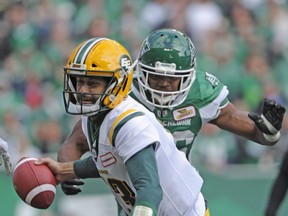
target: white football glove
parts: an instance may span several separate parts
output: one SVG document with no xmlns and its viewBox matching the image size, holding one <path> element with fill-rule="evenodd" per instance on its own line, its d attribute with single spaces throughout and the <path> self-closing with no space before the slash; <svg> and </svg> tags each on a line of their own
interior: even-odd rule
<svg viewBox="0 0 288 216">
<path fill-rule="evenodd" d="M 4 161 L 4 165 L 6 170 L 6 174 L 8 175 L 12 174 L 12 165 L 10 159 L 10 157 L 8 151 L 8 146 L 7 142 L 0 138 L 0 167 Z"/>
</svg>

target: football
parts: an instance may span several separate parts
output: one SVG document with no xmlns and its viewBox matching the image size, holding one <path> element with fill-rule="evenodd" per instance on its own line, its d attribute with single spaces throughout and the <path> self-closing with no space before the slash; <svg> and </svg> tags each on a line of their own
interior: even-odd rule
<svg viewBox="0 0 288 216">
<path fill-rule="evenodd" d="M 35 208 L 42 209 L 46 209 L 52 204 L 56 194 L 56 181 L 53 174 L 49 168 L 45 165 L 35 165 L 34 162 L 38 159 L 29 157 L 22 157 L 17 163 L 14 169 L 13 174 L 13 182 L 14 188 L 19 197 L 26 203 L 31 206 Z"/>
</svg>

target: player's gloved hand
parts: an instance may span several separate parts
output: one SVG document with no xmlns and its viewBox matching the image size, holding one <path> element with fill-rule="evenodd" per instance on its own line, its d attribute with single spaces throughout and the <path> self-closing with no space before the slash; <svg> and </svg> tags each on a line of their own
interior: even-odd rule
<svg viewBox="0 0 288 216">
<path fill-rule="evenodd" d="M 270 142 L 274 142 L 279 140 L 280 136 L 280 132 L 279 132 L 282 126 L 283 117 L 286 110 L 282 105 L 278 103 L 274 100 L 268 99 L 264 99 L 264 102 L 262 107 L 262 111 L 261 115 L 254 113 L 250 113 L 248 114 L 249 118 L 253 120 L 260 131 L 262 131 L 266 140 Z"/>
<path fill-rule="evenodd" d="M 82 180 L 78 179 L 74 179 L 72 180 L 68 180 L 61 183 L 61 188 L 63 192 L 67 195 L 76 195 L 82 191 L 80 187 L 78 186 L 84 185 L 84 182 Z"/>
<path fill-rule="evenodd" d="M 8 151 L 8 146 L 7 142 L 0 138 L 0 167 L 4 161 L 5 171 L 6 169 L 6 174 L 8 175 L 12 174 L 12 165 L 10 159 L 10 157 Z"/>
</svg>

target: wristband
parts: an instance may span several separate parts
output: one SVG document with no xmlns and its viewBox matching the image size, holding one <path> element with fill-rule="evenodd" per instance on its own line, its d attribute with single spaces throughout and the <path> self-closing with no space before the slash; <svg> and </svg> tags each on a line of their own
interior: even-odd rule
<svg viewBox="0 0 288 216">
<path fill-rule="evenodd" d="M 279 132 L 267 119 L 263 114 L 261 114 L 261 118 L 262 118 L 265 124 L 269 130 L 272 134 L 277 134 L 277 132 Z"/>
<path fill-rule="evenodd" d="M 279 132 L 273 135 L 270 135 L 263 133 L 263 135 L 266 140 L 267 141 L 273 143 L 277 142 L 280 138 L 280 132 L 278 131 Z"/>
<path fill-rule="evenodd" d="M 99 178 L 100 176 L 97 168 L 92 157 L 93 156 L 89 156 L 89 157 L 82 159 L 74 161 L 73 166 L 74 172 L 76 176 L 82 179 L 91 178 Z"/>
<path fill-rule="evenodd" d="M 131 216 L 153 216 L 153 210 L 150 208 L 146 206 L 137 206 L 134 208 L 133 215 Z"/>
</svg>

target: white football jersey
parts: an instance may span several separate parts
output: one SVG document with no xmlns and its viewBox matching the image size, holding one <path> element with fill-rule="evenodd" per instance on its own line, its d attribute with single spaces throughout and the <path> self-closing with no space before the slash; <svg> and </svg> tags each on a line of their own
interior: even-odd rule
<svg viewBox="0 0 288 216">
<path fill-rule="evenodd" d="M 194 206 L 201 189 L 203 182 L 202 178 L 191 164 L 187 160 L 183 152 L 179 151 L 176 147 L 173 137 L 159 122 L 155 117 L 153 113 L 149 111 L 129 96 L 105 116 L 100 127 L 95 126 L 93 131 L 93 126 L 86 116 L 82 116 L 82 128 L 89 142 L 89 146 L 100 175 L 109 187 L 119 203 L 128 215 L 129 214 L 135 202 L 137 196 L 137 192 L 132 183 L 125 166 L 125 162 L 136 153 L 153 143 L 157 143 L 155 152 L 159 178 L 163 192 L 163 196 L 158 209 L 158 215 L 164 216 L 165 215 L 175 216 L 186 215 Z"/>
</svg>

